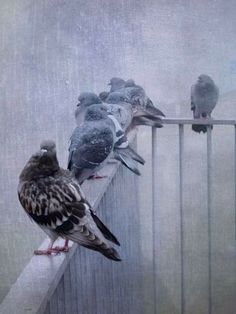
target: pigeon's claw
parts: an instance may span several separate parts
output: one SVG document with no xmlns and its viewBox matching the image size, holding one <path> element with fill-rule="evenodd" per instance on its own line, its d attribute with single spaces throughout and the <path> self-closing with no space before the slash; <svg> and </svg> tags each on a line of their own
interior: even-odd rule
<svg viewBox="0 0 236 314">
<path fill-rule="evenodd" d="M 101 175 L 97 174 L 93 176 L 89 179 L 95 180 L 93 179 L 103 179 L 109 177 L 106 175 Z"/>
<path fill-rule="evenodd" d="M 57 250 L 59 249 L 53 248 L 49 248 L 46 250 L 35 250 L 34 253 L 36 255 L 52 255 L 54 253 L 56 255 L 60 254 L 61 251 Z"/>
<path fill-rule="evenodd" d="M 63 252 L 69 252 L 69 247 L 68 242 L 70 241 L 66 240 L 65 239 L 65 243 L 64 246 L 57 246 L 53 248 L 53 251 L 57 251 L 58 253 Z"/>
</svg>

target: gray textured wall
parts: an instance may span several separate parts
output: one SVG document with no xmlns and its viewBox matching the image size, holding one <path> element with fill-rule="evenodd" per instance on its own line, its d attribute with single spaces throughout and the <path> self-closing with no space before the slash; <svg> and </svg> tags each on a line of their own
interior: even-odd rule
<svg viewBox="0 0 236 314">
<path fill-rule="evenodd" d="M 28 219 L 18 204 L 16 190 L 18 175 L 29 155 L 36 149 L 43 138 L 52 138 L 56 140 L 61 164 L 66 164 L 68 138 L 73 127 L 73 111 L 77 96 L 80 91 L 105 89 L 110 76 L 134 77 L 139 84 L 144 86 L 153 100 L 161 102 L 160 108 L 169 115 L 189 116 L 188 103 L 190 85 L 201 72 L 212 74 L 223 95 L 213 116 L 228 118 L 236 115 L 234 106 L 236 81 L 235 1 L 163 1 L 159 0 L 99 1 L 58 1 L 1 0 L 0 25 L 0 62 L 1 66 L 0 85 L 0 141 L 1 145 L 0 164 L 0 191 L 1 235 L 0 274 L 1 278 L 0 295 L 4 295 L 44 236 Z M 214 135 L 215 205 L 213 232 L 214 237 L 216 281 L 218 288 L 215 294 L 219 296 L 219 314 L 222 302 L 232 304 L 232 288 L 235 284 L 233 255 L 234 249 L 233 173 L 232 132 L 219 127 Z M 160 205 L 158 214 L 160 223 L 159 248 L 163 254 L 159 260 L 162 274 L 160 296 L 169 296 L 171 301 L 168 309 L 163 304 L 162 313 L 172 313 L 178 307 L 179 297 L 174 284 L 179 280 L 179 264 L 174 262 L 179 258 L 177 194 L 177 135 L 174 127 L 168 127 L 158 132 L 160 159 L 159 181 Z M 189 293 L 195 288 L 199 293 L 196 298 L 189 294 L 190 310 L 204 301 L 204 278 L 205 256 L 205 170 L 205 137 L 193 134 L 188 130 L 187 139 L 185 190 L 186 232 L 188 242 L 187 255 L 189 268 L 187 274 L 190 279 Z M 144 266 L 148 274 L 148 266 L 151 260 L 151 231 L 149 191 L 151 169 L 148 162 L 140 182 L 140 192 L 142 204 L 142 223 Z M 147 159 L 150 160 L 150 147 L 147 143 L 149 135 L 145 128 L 139 138 L 140 148 Z M 147 290 L 146 306 L 151 309 L 153 304 L 147 279 Z M 196 313 L 205 313 L 200 308 Z"/>
</svg>

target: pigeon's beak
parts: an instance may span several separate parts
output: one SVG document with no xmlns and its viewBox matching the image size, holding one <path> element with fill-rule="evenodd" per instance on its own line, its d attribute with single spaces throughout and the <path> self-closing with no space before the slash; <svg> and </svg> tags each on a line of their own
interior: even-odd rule
<svg viewBox="0 0 236 314">
<path fill-rule="evenodd" d="M 110 86 L 111 84 L 111 82 L 110 82 L 106 85 Z"/>
<path fill-rule="evenodd" d="M 47 153 L 47 149 L 41 149 L 40 151 L 42 156 Z"/>
</svg>

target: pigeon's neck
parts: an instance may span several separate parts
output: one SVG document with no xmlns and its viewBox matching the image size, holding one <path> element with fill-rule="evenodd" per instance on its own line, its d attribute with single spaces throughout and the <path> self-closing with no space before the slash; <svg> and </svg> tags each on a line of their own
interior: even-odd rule
<svg viewBox="0 0 236 314">
<path fill-rule="evenodd" d="M 56 157 L 55 161 L 54 159 L 49 162 L 51 163 L 39 164 L 35 165 L 30 161 L 28 162 L 22 171 L 19 178 L 20 182 L 31 181 L 50 176 L 52 176 L 56 175 L 59 171 L 60 170 L 58 162 Z"/>
</svg>

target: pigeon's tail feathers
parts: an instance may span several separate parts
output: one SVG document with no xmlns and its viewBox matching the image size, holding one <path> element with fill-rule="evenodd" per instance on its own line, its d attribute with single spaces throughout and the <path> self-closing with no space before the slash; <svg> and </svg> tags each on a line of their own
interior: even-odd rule
<svg viewBox="0 0 236 314">
<path fill-rule="evenodd" d="M 192 130 L 198 133 L 202 133 L 200 132 L 206 133 L 207 131 L 207 125 L 198 125 L 194 124 L 196 125 L 192 125 Z M 211 129 L 213 129 L 213 126 L 211 126 Z"/>
<path fill-rule="evenodd" d="M 120 261 L 122 260 L 119 254 L 116 250 L 115 248 L 108 246 L 104 243 L 103 243 L 98 246 L 92 246 L 88 244 L 79 242 L 80 245 L 82 246 L 98 252 L 99 252 L 109 259 L 116 261 Z M 67 238 L 75 242 L 77 241 L 72 237 L 74 236 L 67 236 Z"/>
<path fill-rule="evenodd" d="M 134 163 L 134 161 L 129 154 L 127 156 L 127 153 L 123 150 L 125 149 L 115 149 L 114 152 L 114 158 L 120 161 L 121 161 L 121 163 L 134 173 L 137 175 L 141 175 L 140 171 L 139 171 Z"/>
<path fill-rule="evenodd" d="M 121 257 L 120 256 L 116 250 L 115 248 L 110 248 L 108 249 L 100 250 L 100 253 L 104 254 L 103 255 L 109 259 L 116 261 L 122 261 Z"/>
<path fill-rule="evenodd" d="M 147 115 L 143 116 L 137 116 L 133 118 L 132 123 L 135 126 L 142 125 L 149 126 L 157 128 L 162 128 L 163 126 L 161 118 L 154 116 Z"/>
<path fill-rule="evenodd" d="M 102 222 L 92 211 L 91 213 L 92 217 L 94 220 L 97 226 L 102 233 L 105 238 L 110 241 L 119 246 L 120 246 L 120 244 L 116 237 L 111 233 L 111 232 Z"/>
<path fill-rule="evenodd" d="M 162 111 L 155 107 L 150 99 L 148 99 L 145 110 L 152 115 L 160 116 L 165 117 L 165 115 Z"/>
<path fill-rule="evenodd" d="M 136 152 L 129 146 L 128 147 L 122 150 L 124 155 L 124 152 L 127 156 L 128 155 L 134 160 L 143 165 L 145 164 L 145 160 Z"/>
</svg>

